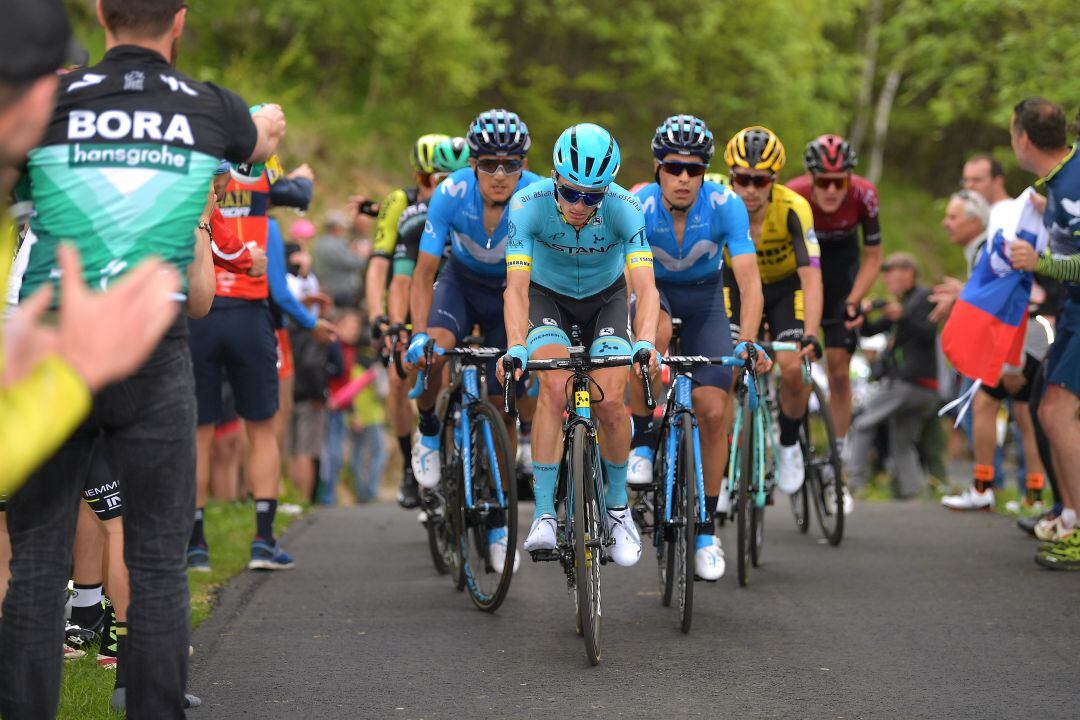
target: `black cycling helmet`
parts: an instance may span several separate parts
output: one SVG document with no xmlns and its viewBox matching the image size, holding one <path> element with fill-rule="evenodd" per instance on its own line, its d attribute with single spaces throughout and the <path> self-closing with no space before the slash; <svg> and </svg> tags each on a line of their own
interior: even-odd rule
<svg viewBox="0 0 1080 720">
<path fill-rule="evenodd" d="M 516 113 L 503 109 L 492 109 L 480 113 L 471 124 L 466 137 L 472 156 L 487 155 L 507 156 L 511 155 L 524 156 L 532 145 L 527 126 Z"/>
<path fill-rule="evenodd" d="M 657 127 L 651 145 L 654 158 L 659 161 L 669 154 L 674 153 L 687 156 L 694 155 L 702 157 L 706 165 L 710 163 L 715 150 L 714 136 L 703 120 L 691 115 L 680 114 L 668 117 Z"/>
<path fill-rule="evenodd" d="M 851 171 L 857 166 L 857 156 L 855 151 L 846 140 L 836 134 L 824 134 L 809 142 L 806 147 L 804 154 L 804 166 L 809 173 L 838 173 Z"/>
</svg>

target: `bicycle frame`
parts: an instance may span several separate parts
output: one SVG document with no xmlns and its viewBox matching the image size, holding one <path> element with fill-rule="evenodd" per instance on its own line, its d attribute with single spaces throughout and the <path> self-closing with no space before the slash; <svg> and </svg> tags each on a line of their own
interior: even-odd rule
<svg viewBox="0 0 1080 720">
<path fill-rule="evenodd" d="M 691 420 L 692 430 L 692 439 L 695 461 L 695 475 L 697 486 L 697 497 L 701 498 L 705 497 L 699 428 L 693 409 L 692 392 L 692 372 L 678 369 L 670 389 L 663 423 L 670 429 L 666 436 L 664 476 L 665 523 L 670 525 L 672 517 L 672 501 L 674 489 L 676 464 L 675 460 L 678 456 L 678 449 L 683 433 L 681 420 L 684 415 L 688 414 Z M 698 523 L 703 525 L 706 520 L 704 503 L 699 503 Z"/>
</svg>

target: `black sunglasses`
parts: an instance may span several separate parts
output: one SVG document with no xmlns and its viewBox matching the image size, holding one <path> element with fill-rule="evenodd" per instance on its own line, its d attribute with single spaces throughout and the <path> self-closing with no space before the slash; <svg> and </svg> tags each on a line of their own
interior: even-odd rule
<svg viewBox="0 0 1080 720">
<path fill-rule="evenodd" d="M 730 176 L 733 183 L 740 186 L 745 187 L 752 185 L 756 188 L 763 188 L 773 183 L 775 179 L 775 175 L 760 176 L 741 173 L 731 172 Z"/>
<path fill-rule="evenodd" d="M 495 175 L 501 168 L 505 174 L 510 175 L 521 171 L 523 167 L 523 160 L 515 158 L 485 158 L 476 160 L 477 168 L 480 172 L 491 175 Z"/>
<path fill-rule="evenodd" d="M 688 163 L 672 161 L 665 161 L 661 163 L 661 169 L 666 173 L 675 177 L 680 177 L 685 171 L 691 179 L 704 175 L 708 169 L 708 165 L 700 163 Z"/>
<path fill-rule="evenodd" d="M 579 191 L 558 183 L 556 183 L 556 188 L 559 194 L 568 204 L 572 205 L 580 201 L 587 207 L 594 207 L 601 203 L 606 195 L 607 189 L 596 191 Z"/>
</svg>

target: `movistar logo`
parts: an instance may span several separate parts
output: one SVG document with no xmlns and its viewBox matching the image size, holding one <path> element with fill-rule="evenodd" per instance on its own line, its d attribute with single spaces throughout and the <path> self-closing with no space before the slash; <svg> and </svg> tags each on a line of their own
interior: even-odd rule
<svg viewBox="0 0 1080 720">
<path fill-rule="evenodd" d="M 69 146 L 69 167 L 135 168 L 148 169 L 184 174 L 188 174 L 190 162 L 190 149 L 177 148 L 164 144 L 134 144 L 124 145 L 75 143 Z"/>
<path fill-rule="evenodd" d="M 729 191 L 725 190 L 723 193 L 715 191 L 710 193 L 710 206 L 714 208 L 724 205 L 729 199 Z"/>
<path fill-rule="evenodd" d="M 468 183 L 464 180 L 457 182 L 452 182 L 448 179 L 438 186 L 441 192 L 452 197 L 465 197 L 468 187 Z"/>
</svg>

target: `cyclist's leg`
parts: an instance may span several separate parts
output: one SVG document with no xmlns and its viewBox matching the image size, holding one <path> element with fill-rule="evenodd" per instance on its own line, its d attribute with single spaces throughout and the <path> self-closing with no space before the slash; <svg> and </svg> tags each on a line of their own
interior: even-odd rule
<svg viewBox="0 0 1080 720">
<path fill-rule="evenodd" d="M 1080 424 L 1077 413 L 1080 408 L 1080 310 L 1080 303 L 1070 299 L 1059 317 L 1058 335 L 1048 357 L 1046 376 L 1046 389 L 1039 406 L 1039 419 L 1050 442 L 1063 509 L 1060 519 L 1066 530 L 1076 525 L 1076 514 L 1080 506 Z"/>
<path fill-rule="evenodd" d="M 652 482 L 652 468 L 657 440 L 657 430 L 654 419 L 654 413 L 645 407 L 644 392 L 640 382 L 629 382 L 630 407 L 633 427 L 627 473 L 629 482 L 636 485 L 648 484 Z M 671 321 L 672 313 L 664 290 L 658 288 L 661 308 L 656 335 L 656 347 L 659 354 L 663 355 L 668 352 L 672 332 Z M 651 376 L 655 395 L 659 395 L 661 375 L 658 368 Z M 631 321 L 633 321 L 635 306 L 631 302 Z"/>
<path fill-rule="evenodd" d="M 850 365 L 852 356 L 857 346 L 857 332 L 845 327 L 846 311 L 846 302 L 854 283 L 859 266 L 858 256 L 853 258 L 843 254 L 833 259 L 823 252 L 822 263 L 823 289 L 823 309 L 822 326 L 829 386 L 829 405 L 835 431 L 838 451 L 842 452 L 851 420 L 851 398 Z"/>
<path fill-rule="evenodd" d="M 829 344 L 831 330 L 827 329 L 824 334 L 827 348 L 825 352 L 829 386 L 829 408 L 832 416 L 838 449 L 841 453 L 851 421 L 852 407 L 852 395 L 850 377 L 850 367 L 852 352 L 845 347 L 836 347 Z"/>
<path fill-rule="evenodd" d="M 811 388 L 803 380 L 803 363 L 798 353 L 786 351 L 776 353 L 776 360 L 781 372 L 779 426 L 779 441 L 777 475 L 777 484 L 784 493 L 793 493 L 801 487 L 805 474 L 801 450 L 798 445 L 799 428 L 804 417 Z M 779 341 L 797 341 L 802 337 L 803 323 L 803 295 L 797 275 L 791 278 L 765 286 L 765 311 L 773 339 Z"/>
</svg>

